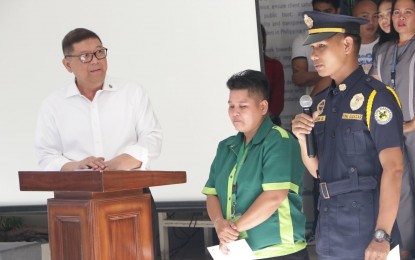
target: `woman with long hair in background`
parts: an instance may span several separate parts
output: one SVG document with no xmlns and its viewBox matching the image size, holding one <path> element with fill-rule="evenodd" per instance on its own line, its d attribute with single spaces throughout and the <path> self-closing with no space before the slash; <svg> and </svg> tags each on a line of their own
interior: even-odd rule
<svg viewBox="0 0 415 260">
<path fill-rule="evenodd" d="M 401 253 L 401 259 L 412 259 L 411 250 L 415 249 L 415 204 L 414 195 L 415 191 L 414 187 L 415 181 L 415 119 L 414 115 L 415 107 L 414 99 L 415 67 L 415 0 L 397 0 L 391 4 L 386 1 L 380 1 L 379 10 L 379 25 L 386 34 L 389 27 L 389 36 L 397 34 L 398 38 L 394 40 L 390 40 L 380 45 L 377 51 L 370 74 L 384 83 L 394 88 L 401 102 L 404 119 L 404 123 L 403 128 L 405 140 L 403 149 L 404 153 L 404 171 L 402 184 L 400 204 L 397 218 L 397 222 L 401 233 L 402 244 Z M 391 6 L 391 19 L 392 23 L 387 23 L 388 6 Z"/>
</svg>

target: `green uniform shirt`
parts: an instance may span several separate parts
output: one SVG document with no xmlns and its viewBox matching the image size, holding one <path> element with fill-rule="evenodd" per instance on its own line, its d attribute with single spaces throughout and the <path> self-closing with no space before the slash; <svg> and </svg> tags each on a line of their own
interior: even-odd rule
<svg viewBox="0 0 415 260">
<path fill-rule="evenodd" d="M 302 162 L 299 144 L 290 133 L 272 123 L 269 117 L 266 117 L 250 143 L 244 148 L 249 151 L 237 177 L 236 212 L 243 215 L 260 194 L 264 191 L 285 189 L 289 190 L 288 196 L 282 203 L 276 212 L 268 219 L 259 225 L 247 231 L 247 236 L 246 240 L 258 258 L 266 258 L 291 254 L 304 249 L 306 245 L 304 237 L 305 227 L 305 217 L 302 212 L 302 201 L 301 197 L 302 187 L 302 179 L 305 169 Z M 233 179 L 235 175 L 235 167 L 239 150 L 244 144 L 244 133 L 239 133 L 235 136 L 229 137 L 219 143 L 216 155 L 211 167 L 209 178 L 202 192 L 206 195 L 217 195 L 220 201 L 223 215 L 227 219 L 231 219 L 231 203 Z"/>
</svg>

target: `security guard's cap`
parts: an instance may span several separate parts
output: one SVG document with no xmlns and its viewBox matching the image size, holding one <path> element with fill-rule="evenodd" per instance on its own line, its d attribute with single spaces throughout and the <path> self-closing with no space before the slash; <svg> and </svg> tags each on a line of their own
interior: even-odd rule
<svg viewBox="0 0 415 260">
<path fill-rule="evenodd" d="M 308 36 L 303 44 L 304 45 L 308 45 L 313 43 L 318 42 L 331 37 L 337 33 L 343 33 L 348 34 L 359 35 L 360 31 L 360 25 L 368 23 L 368 20 L 361 18 L 343 15 L 335 14 L 330 14 L 321 12 L 313 11 L 307 11 L 303 13 L 304 17 L 304 21 L 308 28 Z"/>
</svg>

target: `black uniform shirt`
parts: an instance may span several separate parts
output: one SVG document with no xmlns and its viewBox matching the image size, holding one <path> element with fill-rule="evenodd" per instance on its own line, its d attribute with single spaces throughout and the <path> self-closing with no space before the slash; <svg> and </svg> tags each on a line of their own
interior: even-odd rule
<svg viewBox="0 0 415 260">
<path fill-rule="evenodd" d="M 363 69 L 359 67 L 337 87 L 333 81 L 331 86 L 317 95 L 313 102 L 313 111 L 319 111 L 319 116 L 315 123 L 314 134 L 319 162 L 318 169 L 321 181 L 328 183 L 349 178 L 349 173 L 357 170 L 358 176 L 373 176 L 379 181 L 382 170 L 378 154 L 384 149 L 394 147 L 401 147 L 403 142 L 403 120 L 401 108 L 397 97 L 392 89 L 388 88 L 382 83 L 364 73 Z"/>
</svg>

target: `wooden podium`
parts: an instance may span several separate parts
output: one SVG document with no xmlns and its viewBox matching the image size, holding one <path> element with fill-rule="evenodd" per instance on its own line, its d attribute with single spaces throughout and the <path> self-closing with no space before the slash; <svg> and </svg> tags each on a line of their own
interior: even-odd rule
<svg viewBox="0 0 415 260">
<path fill-rule="evenodd" d="M 20 191 L 54 191 L 54 198 L 48 199 L 47 205 L 48 209 L 49 237 L 52 260 L 154 260 L 152 237 L 151 200 L 150 195 L 143 192 L 144 188 L 156 186 L 182 183 L 186 183 L 186 172 L 150 171 L 85 171 L 63 172 L 37 172 L 19 171 Z"/>
</svg>

